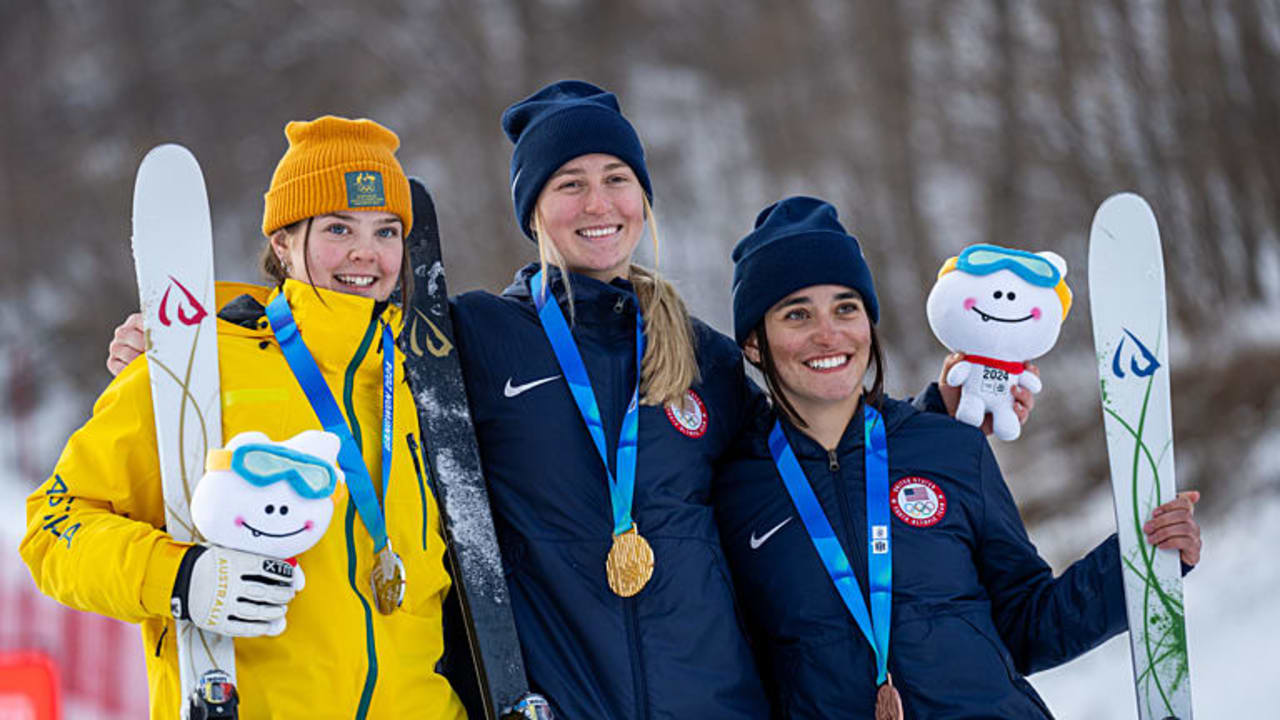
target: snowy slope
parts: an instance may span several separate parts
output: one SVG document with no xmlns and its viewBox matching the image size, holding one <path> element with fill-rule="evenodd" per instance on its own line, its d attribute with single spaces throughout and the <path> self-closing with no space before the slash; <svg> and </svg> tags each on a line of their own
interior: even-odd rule
<svg viewBox="0 0 1280 720">
<path fill-rule="evenodd" d="M 1280 613 L 1280 565 L 1267 550 L 1280 545 L 1280 495 L 1275 487 L 1259 491 L 1260 497 L 1242 502 L 1219 518 L 1201 519 L 1204 548 L 1201 564 L 1185 580 L 1184 593 L 1194 710 L 1197 720 L 1279 717 L 1272 693 L 1280 683 Z M 1072 663 L 1035 675 L 1031 679 L 1057 717 L 1064 719 L 1125 720 L 1137 717 L 1128 640 L 1122 635 Z"/>
</svg>

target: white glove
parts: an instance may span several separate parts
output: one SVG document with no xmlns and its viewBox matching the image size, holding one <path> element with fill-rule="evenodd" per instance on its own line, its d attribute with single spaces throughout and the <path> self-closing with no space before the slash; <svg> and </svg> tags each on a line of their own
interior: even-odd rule
<svg viewBox="0 0 1280 720">
<path fill-rule="evenodd" d="M 180 619 L 189 619 L 199 629 L 224 635 L 245 637 L 278 635 L 284 631 L 287 605 L 302 585 L 302 573 L 285 561 L 217 546 L 194 546 L 184 559 L 176 580 L 171 602 L 174 616 Z"/>
</svg>

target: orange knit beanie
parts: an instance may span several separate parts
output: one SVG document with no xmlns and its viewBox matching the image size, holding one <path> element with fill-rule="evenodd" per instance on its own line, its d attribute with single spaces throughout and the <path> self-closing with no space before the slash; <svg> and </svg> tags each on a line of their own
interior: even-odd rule
<svg viewBox="0 0 1280 720">
<path fill-rule="evenodd" d="M 290 146 L 277 165 L 265 198 L 262 230 L 268 236 L 278 229 L 309 217 L 348 210 L 379 210 L 396 214 L 403 221 L 403 232 L 407 234 L 412 225 L 412 208 L 407 178 L 394 153 L 400 141 L 393 132 L 371 120 L 324 116 L 315 120 L 289 122 L 284 131 Z"/>
</svg>

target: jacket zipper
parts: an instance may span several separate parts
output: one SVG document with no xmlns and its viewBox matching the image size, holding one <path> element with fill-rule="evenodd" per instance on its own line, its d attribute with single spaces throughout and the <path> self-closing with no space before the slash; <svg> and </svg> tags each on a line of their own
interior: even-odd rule
<svg viewBox="0 0 1280 720">
<path fill-rule="evenodd" d="M 647 686 L 644 678 L 642 654 L 638 639 L 640 632 L 635 604 L 636 598 L 627 598 L 623 600 L 627 624 L 627 638 L 632 657 L 633 683 L 635 698 L 634 706 L 637 711 L 636 718 L 647 718 L 649 714 L 647 695 Z"/>
<path fill-rule="evenodd" d="M 346 524 L 348 559 L 348 578 L 350 586 L 360 600 L 364 611 L 368 668 L 355 718 L 363 720 L 367 715 L 378 676 L 377 652 L 372 621 L 372 610 L 364 594 L 360 591 L 356 578 L 357 561 L 354 544 L 355 520 L 355 504 L 349 500 Z M 343 403 L 352 435 L 358 448 L 362 449 L 361 431 L 353 400 L 355 374 L 367 353 L 377 329 L 377 315 L 373 315 L 370 320 L 365 334 L 344 374 Z"/>
<path fill-rule="evenodd" d="M 405 438 L 415 470 L 417 476 L 420 496 L 422 524 L 421 535 L 421 547 L 425 552 L 427 545 L 428 509 L 426 501 L 426 491 L 423 472 L 418 453 L 418 446 L 413 433 L 407 433 Z"/>
<path fill-rule="evenodd" d="M 832 481 L 835 489 L 844 526 L 847 530 L 852 523 L 852 512 L 849 500 L 849 493 L 841 474 L 838 460 L 835 450 L 828 450 L 828 461 L 829 469 L 832 474 Z"/>
<path fill-rule="evenodd" d="M 865 523 L 859 523 L 851 505 L 848 483 L 841 472 L 836 449 L 828 450 L 828 463 L 842 516 L 843 527 L 847 531 L 848 543 L 841 542 L 842 546 L 847 546 L 846 552 L 849 558 L 850 568 L 857 578 L 857 570 L 859 566 L 865 567 L 866 559 L 866 550 L 860 538 L 865 537 L 865 530 L 859 535 L 860 527 Z M 862 591 L 862 601 L 868 603 L 867 589 L 865 580 L 859 578 L 858 583 Z M 837 538 L 841 533 L 837 532 Z"/>
<path fill-rule="evenodd" d="M 634 704 L 637 718 L 648 718 L 650 713 L 647 692 L 647 683 L 645 678 L 643 654 L 639 639 L 641 635 L 636 605 L 638 601 L 635 597 L 623 599 L 627 626 L 628 642 L 632 657 L 633 685 L 635 696 Z M 626 309 L 626 296 L 618 296 L 613 307 L 614 313 L 621 315 Z M 633 370 L 636 375 L 641 374 L 641 368 L 637 367 Z M 611 472 L 618 472 L 615 467 Z M 611 448 L 615 453 L 617 448 Z"/>
</svg>

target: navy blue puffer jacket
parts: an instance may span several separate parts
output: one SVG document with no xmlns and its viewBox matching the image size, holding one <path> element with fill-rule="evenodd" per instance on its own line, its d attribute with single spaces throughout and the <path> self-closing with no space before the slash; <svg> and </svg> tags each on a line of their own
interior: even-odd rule
<svg viewBox="0 0 1280 720">
<path fill-rule="evenodd" d="M 559 719 L 576 720 L 767 718 L 767 703 L 734 602 L 733 591 L 710 503 L 713 463 L 723 455 L 762 400 L 744 376 L 740 354 L 733 341 L 694 321 L 701 380 L 679 414 L 664 407 L 641 406 L 633 518 L 655 552 L 654 576 L 638 595 L 625 599 L 612 594 L 606 582 L 605 560 L 613 535 L 610 497 L 604 468 L 538 320 L 526 282 L 537 266 L 525 267 L 501 297 L 481 292 L 462 294 L 454 302 L 457 339 L 520 638 L 532 684 L 550 698 Z M 636 376 L 634 341 L 636 297 L 627 281 L 602 282 L 572 274 L 575 336 L 599 402 L 612 466 L 618 433 Z M 553 270 L 551 289 L 563 309 L 567 307 L 563 283 Z"/>
<path fill-rule="evenodd" d="M 893 548 L 893 593 L 889 670 L 902 695 L 906 717 L 916 720 L 964 718 L 1047 718 L 1051 713 L 1023 675 L 1068 661 L 1127 628 L 1117 545 L 1114 535 L 1055 579 L 1032 545 L 987 441 L 978 430 L 936 413 L 922 413 L 904 403 L 887 399 L 883 410 L 887 431 L 891 495 L 900 500 L 890 519 Z M 773 418 L 762 418 L 744 441 L 743 456 L 727 466 L 716 482 L 715 503 L 723 540 L 749 624 L 758 635 L 765 675 L 777 692 L 779 709 L 789 718 L 872 717 L 875 693 L 875 655 L 840 599 L 772 462 L 766 442 Z M 862 413 L 859 409 L 835 451 L 829 452 L 785 422 L 788 438 L 853 567 L 865 599 L 867 584 L 866 524 Z"/>
</svg>

